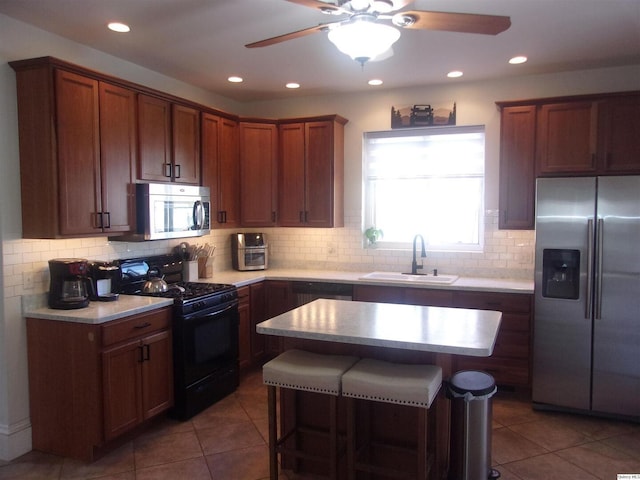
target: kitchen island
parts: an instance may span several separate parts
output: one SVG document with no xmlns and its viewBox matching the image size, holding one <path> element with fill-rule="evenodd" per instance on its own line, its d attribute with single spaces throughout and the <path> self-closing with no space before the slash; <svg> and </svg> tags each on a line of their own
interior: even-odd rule
<svg viewBox="0 0 640 480">
<path fill-rule="evenodd" d="M 320 353 L 347 354 L 403 363 L 430 363 L 442 366 L 444 379 L 452 375 L 453 356 L 458 355 L 485 357 L 492 354 L 501 321 L 502 313 L 494 311 L 438 307 L 429 307 L 365 302 L 319 299 L 258 324 L 256 329 L 258 333 L 281 337 L 284 349 L 297 348 Z M 448 468 L 449 424 L 449 405 L 441 391 L 435 403 L 436 413 L 435 451 L 436 463 L 433 478 L 445 478 Z M 394 430 L 391 435 L 402 436 L 402 425 L 411 425 L 412 421 L 401 418 L 407 414 L 407 409 L 402 410 L 386 404 L 388 415 L 381 409 L 376 412 L 379 422 Z M 281 417 L 284 429 L 293 421 L 287 408 L 295 399 L 291 391 L 284 390 L 281 400 Z M 314 402 L 313 394 L 297 393 L 303 397 L 302 401 Z M 314 408 L 299 409 L 311 413 Z M 297 418 L 304 423 L 304 418 Z"/>
</svg>

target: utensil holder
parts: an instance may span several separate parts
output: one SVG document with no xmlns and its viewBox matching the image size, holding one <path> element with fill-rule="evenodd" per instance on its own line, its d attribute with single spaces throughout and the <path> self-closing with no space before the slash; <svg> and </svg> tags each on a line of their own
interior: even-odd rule
<svg viewBox="0 0 640 480">
<path fill-rule="evenodd" d="M 210 278 L 213 276 L 213 272 L 212 257 L 202 257 L 198 259 L 198 274 L 199 278 Z"/>
<path fill-rule="evenodd" d="M 183 276 L 185 281 L 194 282 L 198 280 L 198 259 L 193 261 L 188 261 L 184 262 L 183 271 Z"/>
</svg>

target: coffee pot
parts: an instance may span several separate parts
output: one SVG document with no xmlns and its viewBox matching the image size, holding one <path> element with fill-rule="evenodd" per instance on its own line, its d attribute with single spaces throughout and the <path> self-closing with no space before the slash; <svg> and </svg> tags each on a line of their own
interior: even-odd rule
<svg viewBox="0 0 640 480">
<path fill-rule="evenodd" d="M 118 299 L 119 295 L 113 291 L 120 277 L 121 273 L 120 267 L 116 264 L 102 261 L 93 261 L 89 263 L 89 276 L 91 280 L 90 300 L 95 301 L 114 301 Z"/>
<path fill-rule="evenodd" d="M 62 258 L 49 260 L 50 280 L 50 286 L 48 302 L 50 308 L 57 309 L 76 309 L 88 307 L 90 300 L 90 295 L 93 290 L 91 282 L 88 276 L 88 263 L 86 259 L 68 258 Z"/>
</svg>

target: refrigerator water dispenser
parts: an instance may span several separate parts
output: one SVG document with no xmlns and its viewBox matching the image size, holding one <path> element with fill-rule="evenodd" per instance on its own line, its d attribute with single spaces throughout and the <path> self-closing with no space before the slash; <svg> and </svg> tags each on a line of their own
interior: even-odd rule
<svg viewBox="0 0 640 480">
<path fill-rule="evenodd" d="M 580 250 L 558 249 L 543 249 L 543 277 L 542 282 L 543 288 L 542 297 L 565 299 L 579 299 L 580 257 Z"/>
</svg>

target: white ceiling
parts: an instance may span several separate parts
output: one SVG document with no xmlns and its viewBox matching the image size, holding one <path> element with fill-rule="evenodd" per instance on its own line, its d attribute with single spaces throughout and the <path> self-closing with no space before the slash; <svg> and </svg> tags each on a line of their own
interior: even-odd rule
<svg viewBox="0 0 640 480">
<path fill-rule="evenodd" d="M 333 19 L 309 8 L 282 0 L 0 0 L 1 13 L 156 71 L 239 101 L 249 101 L 297 96 L 365 91 L 372 89 L 366 82 L 371 78 L 381 78 L 386 83 L 381 88 L 395 88 L 475 80 L 536 73 L 635 64 L 640 64 L 640 0 L 416 0 L 404 9 L 476 13 L 510 16 L 512 24 L 508 30 L 496 36 L 417 30 L 403 30 L 392 57 L 362 66 L 337 50 L 322 32 L 269 47 L 246 49 L 245 44 L 324 23 Z M 133 30 L 127 34 L 116 34 L 106 30 L 106 23 L 115 20 L 128 23 Z M 530 62 L 518 66 L 508 65 L 507 60 L 518 53 L 528 56 Z M 446 79 L 446 72 L 456 69 L 465 71 L 461 79 Z M 297 91 L 286 90 L 283 85 L 291 80 L 303 86 Z M 230 84 L 226 78 L 231 75 L 243 76 L 243 84 Z"/>
</svg>

